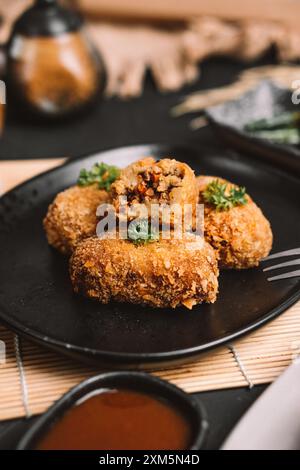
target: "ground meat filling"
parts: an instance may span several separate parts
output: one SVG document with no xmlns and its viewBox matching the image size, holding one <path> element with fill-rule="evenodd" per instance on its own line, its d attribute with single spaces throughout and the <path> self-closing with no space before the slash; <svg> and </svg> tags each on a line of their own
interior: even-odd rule
<svg viewBox="0 0 300 470">
<path fill-rule="evenodd" d="M 174 187 L 181 187 L 184 176 L 184 169 L 175 165 L 166 169 L 158 165 L 154 165 L 141 172 L 137 175 L 137 184 L 132 188 L 128 188 L 127 197 L 129 203 L 133 204 L 138 203 L 142 203 L 156 200 L 159 203 L 166 203 L 170 202 L 170 193 Z"/>
</svg>

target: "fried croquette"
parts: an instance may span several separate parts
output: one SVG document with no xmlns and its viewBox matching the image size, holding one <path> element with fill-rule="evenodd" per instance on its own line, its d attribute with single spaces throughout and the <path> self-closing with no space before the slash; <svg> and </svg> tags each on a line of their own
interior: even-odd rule
<svg viewBox="0 0 300 470">
<path fill-rule="evenodd" d="M 70 261 L 70 275 L 74 291 L 104 303 L 111 301 L 126 302 L 148 305 L 155 307 L 170 307 L 174 308 L 182 305 L 190 309 L 195 305 L 204 302 L 212 303 L 216 300 L 218 289 L 218 266 L 215 252 L 211 246 L 202 239 L 198 240 L 161 240 L 150 244 L 136 245 L 128 240 L 102 239 L 94 237 L 82 241 L 76 247 Z"/>
<path fill-rule="evenodd" d="M 236 186 L 227 181 L 217 177 L 211 176 L 198 176 L 197 181 L 199 192 L 199 202 L 204 204 L 204 228 L 206 241 L 216 250 L 219 261 L 219 268 L 229 268 L 238 269 L 249 268 L 257 266 L 262 258 L 268 255 L 272 247 L 273 237 L 270 224 L 263 214 L 261 210 L 254 202 L 249 195 L 245 195 L 246 199 L 246 204 L 233 207 L 229 210 L 217 211 L 213 205 L 205 203 L 203 194 L 208 184 L 215 180 L 228 184 L 229 188 Z"/>
<path fill-rule="evenodd" d="M 44 220 L 44 226 L 47 236 L 49 244 L 64 254 L 70 255 L 79 241 L 85 238 L 93 236 L 96 234 L 97 219 L 96 212 L 99 205 L 108 201 L 110 195 L 104 190 L 99 190 L 96 184 L 85 187 L 74 186 L 58 194 L 51 205 L 49 207 L 48 212 Z"/>
<path fill-rule="evenodd" d="M 169 205 L 176 204 L 181 207 L 186 204 L 196 205 L 198 196 L 196 180 L 193 170 L 187 164 L 171 159 L 166 158 L 158 161 L 151 157 L 147 157 L 132 164 L 122 170 L 120 176 L 111 186 L 112 201 L 118 214 L 120 214 L 120 197 L 126 197 L 127 219 L 131 220 L 140 215 L 137 208 L 142 204 L 146 206 L 149 216 L 151 204 Z M 170 224 L 174 223 L 174 219 Z M 180 217 L 183 217 L 181 212 Z"/>
</svg>

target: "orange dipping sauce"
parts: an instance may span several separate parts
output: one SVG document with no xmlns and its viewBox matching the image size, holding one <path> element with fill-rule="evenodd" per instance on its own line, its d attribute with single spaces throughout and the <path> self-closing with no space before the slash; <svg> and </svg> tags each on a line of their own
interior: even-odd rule
<svg viewBox="0 0 300 470">
<path fill-rule="evenodd" d="M 181 450 L 188 449 L 192 440 L 190 425 L 183 415 L 168 402 L 155 397 L 131 390 L 104 390 L 89 394 L 83 398 L 63 415 L 49 430 L 39 442 L 35 448 L 39 450 L 167 450 Z"/>
</svg>

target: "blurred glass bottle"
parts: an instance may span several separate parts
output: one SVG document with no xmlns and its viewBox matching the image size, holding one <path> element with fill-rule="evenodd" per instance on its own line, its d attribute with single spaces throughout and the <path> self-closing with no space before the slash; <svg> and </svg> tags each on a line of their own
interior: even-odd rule
<svg viewBox="0 0 300 470">
<path fill-rule="evenodd" d="M 59 5 L 56 0 L 36 0 L 33 6 L 23 13 L 14 26 L 7 47 L 6 73 L 9 91 L 29 109 L 38 114 L 54 118 L 72 114 L 84 108 L 94 100 L 104 86 L 104 70 L 100 57 L 87 37 L 80 17 L 74 12 Z"/>
</svg>

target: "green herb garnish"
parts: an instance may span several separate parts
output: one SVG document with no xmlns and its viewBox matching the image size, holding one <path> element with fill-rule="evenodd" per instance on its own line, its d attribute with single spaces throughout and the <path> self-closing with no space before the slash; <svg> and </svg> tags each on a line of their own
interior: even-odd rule
<svg viewBox="0 0 300 470">
<path fill-rule="evenodd" d="M 149 243 L 157 241 L 159 238 L 159 232 L 150 226 L 148 219 L 138 219 L 131 222 L 128 227 L 128 239 L 132 242 L 137 245 Z"/>
<path fill-rule="evenodd" d="M 269 118 L 264 118 L 252 121 L 245 125 L 245 130 L 252 132 L 260 131 L 265 130 L 284 129 L 294 127 L 299 127 L 300 119 L 300 112 L 296 111 L 291 112 L 284 112 Z"/>
<path fill-rule="evenodd" d="M 251 133 L 252 136 L 260 139 L 264 139 L 278 144 L 299 145 L 300 143 L 300 112 L 296 111 L 297 112 L 285 112 L 270 118 L 266 118 L 253 121 L 245 125 L 245 130 Z"/>
<path fill-rule="evenodd" d="M 224 183 L 219 180 L 215 180 L 208 184 L 203 194 L 204 200 L 207 203 L 214 205 L 217 211 L 225 211 L 229 210 L 234 207 L 240 205 L 244 205 L 247 203 L 246 194 L 246 189 L 243 187 L 233 187 L 228 190 L 228 184 Z"/>
<path fill-rule="evenodd" d="M 90 171 L 83 169 L 81 171 L 77 183 L 80 186 L 88 186 L 94 184 L 98 184 L 99 189 L 104 189 L 109 191 L 111 185 L 118 177 L 120 173 L 120 169 L 115 166 L 111 166 L 104 163 L 96 163 Z"/>
<path fill-rule="evenodd" d="M 294 128 L 286 128 L 271 130 L 264 130 L 252 132 L 252 135 L 257 138 L 265 139 L 274 143 L 280 144 L 299 145 L 300 143 L 300 131 L 298 128 Z"/>
</svg>

